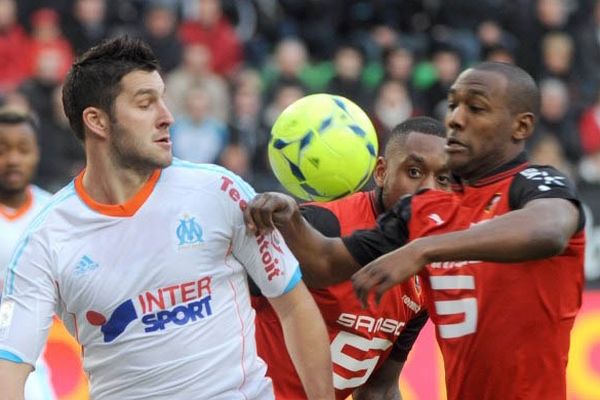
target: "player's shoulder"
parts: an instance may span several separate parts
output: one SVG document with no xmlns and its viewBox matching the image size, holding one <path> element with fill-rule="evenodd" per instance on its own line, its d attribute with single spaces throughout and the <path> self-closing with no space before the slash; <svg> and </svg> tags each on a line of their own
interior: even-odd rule
<svg viewBox="0 0 600 400">
<path fill-rule="evenodd" d="M 71 215 L 80 213 L 82 211 L 80 202 L 77 197 L 73 181 L 53 195 L 43 191 L 49 195 L 49 197 L 44 197 L 44 203 L 36 210 L 36 214 L 29 224 L 25 233 L 30 234 L 42 231 L 55 231 L 64 229 L 65 223 L 65 215 Z"/>
<path fill-rule="evenodd" d="M 572 180 L 564 173 L 552 166 L 548 165 L 529 165 L 528 167 L 516 174 L 513 180 L 513 185 L 518 184 L 528 184 L 537 186 L 541 185 L 543 190 L 544 187 L 556 186 L 561 187 L 570 187 L 574 186 Z"/>
<path fill-rule="evenodd" d="M 47 202 L 52 198 L 53 194 L 34 184 L 31 184 L 29 187 L 34 198 L 36 202 Z"/>
<path fill-rule="evenodd" d="M 163 171 L 162 182 L 168 184 L 182 186 L 187 186 L 195 188 L 200 188 L 204 185 L 216 185 L 225 191 L 230 187 L 236 186 L 238 190 L 248 194 L 254 194 L 254 191 L 248 183 L 242 178 L 233 172 L 221 166 L 213 164 L 204 164 L 196 163 L 174 158 L 172 164 Z"/>
</svg>

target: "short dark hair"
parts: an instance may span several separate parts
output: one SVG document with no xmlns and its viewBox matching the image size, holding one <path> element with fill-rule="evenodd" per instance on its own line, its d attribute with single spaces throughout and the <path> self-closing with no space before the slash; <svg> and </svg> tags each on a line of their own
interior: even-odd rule
<svg viewBox="0 0 600 400">
<path fill-rule="evenodd" d="M 395 126 L 392 130 L 384 151 L 384 155 L 386 158 L 390 155 L 392 151 L 396 151 L 398 147 L 403 145 L 408 135 L 413 132 L 436 136 L 442 138 L 446 138 L 446 129 L 443 123 L 433 118 L 424 116 L 412 117 Z"/>
<path fill-rule="evenodd" d="M 5 125 L 17 125 L 22 123 L 29 124 L 36 133 L 38 127 L 38 123 L 36 119 L 33 115 L 28 112 L 16 109 L 10 108 L 0 108 L 0 124 Z"/>
<path fill-rule="evenodd" d="M 120 36 L 103 42 L 87 51 L 74 63 L 66 77 L 63 89 L 63 102 L 65 113 L 75 134 L 80 140 L 84 140 L 84 127 L 82 116 L 84 109 L 91 106 L 99 108 L 107 112 L 112 119 L 114 115 L 114 102 L 120 90 L 120 80 L 127 74 L 135 70 L 139 70 L 151 72 L 159 70 L 158 60 L 148 45 L 141 40 L 124 36 Z"/>
<path fill-rule="evenodd" d="M 472 66 L 472 70 L 495 72 L 505 77 L 507 81 L 506 98 L 509 108 L 513 114 L 526 112 L 530 112 L 537 116 L 540 106 L 540 91 L 535 81 L 531 75 L 521 68 L 512 64 L 497 62 L 485 62 Z"/>
</svg>

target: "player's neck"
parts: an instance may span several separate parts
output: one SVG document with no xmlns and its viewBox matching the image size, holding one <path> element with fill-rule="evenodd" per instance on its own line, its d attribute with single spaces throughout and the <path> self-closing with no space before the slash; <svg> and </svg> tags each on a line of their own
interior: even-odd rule
<svg viewBox="0 0 600 400">
<path fill-rule="evenodd" d="M 13 192 L 0 192 L 0 205 L 13 209 L 19 209 L 27 201 L 28 197 L 28 193 L 27 188 L 23 189 L 24 190 Z"/>
<path fill-rule="evenodd" d="M 83 177 L 82 183 L 87 194 L 95 201 L 104 204 L 124 204 L 139 192 L 150 177 L 153 171 L 140 171 L 132 169 L 118 168 L 105 163 L 100 165 L 88 162 Z"/>
</svg>

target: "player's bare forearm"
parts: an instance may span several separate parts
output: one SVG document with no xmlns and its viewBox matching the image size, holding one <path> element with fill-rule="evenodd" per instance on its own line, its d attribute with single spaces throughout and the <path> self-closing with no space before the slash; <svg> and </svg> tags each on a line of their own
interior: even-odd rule
<svg viewBox="0 0 600 400">
<path fill-rule="evenodd" d="M 538 199 L 530 202 L 523 208 L 471 227 L 465 230 L 420 238 L 371 262 L 352 277 L 354 289 L 365 306 L 369 292 L 375 287 L 376 300 L 380 299 L 384 292 L 394 285 L 402 282 L 418 272 L 427 264 L 440 261 L 466 261 L 477 260 L 495 262 L 519 262 L 549 257 L 562 253 L 578 227 L 579 211 L 570 201 L 561 199 Z"/>
<path fill-rule="evenodd" d="M 412 244 L 418 251 L 422 253 L 426 263 L 441 261 L 451 261 L 478 260 L 496 262 L 517 262 L 552 257 L 563 252 L 577 228 L 579 214 L 577 209 L 570 201 L 561 199 L 541 199 L 532 201 L 523 208 L 474 226 L 467 230 L 441 235 L 427 237 L 416 240 Z"/>
<path fill-rule="evenodd" d="M 14 362 L 5 360 L 0 360 L 0 400 L 24 400 L 24 388 L 26 379 L 32 369 L 31 365 L 23 363 L 18 364 Z"/>
<path fill-rule="evenodd" d="M 373 373 L 366 383 L 354 390 L 352 397 L 355 400 L 403 400 L 399 388 L 399 376 L 404 363 L 395 361 L 391 359 L 387 359 L 381 367 Z"/>
<path fill-rule="evenodd" d="M 334 395 L 330 349 L 328 336 L 324 322 L 314 300 L 302 282 L 292 290 L 279 298 L 269 299 L 279 317 L 283 331 L 287 349 L 301 380 L 308 399 L 313 400 L 334 399 Z"/>
<path fill-rule="evenodd" d="M 280 193 L 263 193 L 255 197 L 248 205 L 244 213 L 247 228 L 254 232 L 263 232 L 278 229 L 284 238 L 288 246 L 302 266 L 305 281 L 312 287 L 324 287 L 347 279 L 360 268 L 339 238 L 328 238 L 315 229 L 302 217 L 299 207 L 291 197 Z"/>
</svg>

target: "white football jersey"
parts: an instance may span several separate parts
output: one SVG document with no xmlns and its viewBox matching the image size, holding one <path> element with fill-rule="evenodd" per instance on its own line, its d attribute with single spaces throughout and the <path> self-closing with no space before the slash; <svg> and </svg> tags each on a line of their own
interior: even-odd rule
<svg viewBox="0 0 600 400">
<path fill-rule="evenodd" d="M 254 334 L 254 312 L 250 305 L 247 272 L 267 297 L 277 297 L 294 288 L 301 278 L 299 265 L 277 232 L 258 237 L 248 233 L 243 221 L 242 209 L 255 194 L 252 188 L 233 173 L 217 166 L 195 164 L 174 160 L 173 165 L 155 173 L 144 187 L 124 205 L 105 205 L 94 202 L 83 190 L 81 176 L 54 196 L 50 204 L 33 223 L 10 262 L 0 313 L 0 357 L 31 363 L 35 361 L 43 344 L 55 309 L 67 327 L 83 346 L 84 367 L 89 375 L 92 397 L 96 399 L 273 399 L 272 386 L 265 374 L 265 364 L 257 357 Z"/>
<path fill-rule="evenodd" d="M 0 294 L 2 290 L 5 273 L 13 251 L 17 244 L 19 239 L 33 219 L 43 208 L 48 202 L 52 195 L 48 192 L 34 185 L 29 185 L 26 193 L 27 197 L 25 202 L 22 206 L 15 210 L 6 208 L 5 206 L 0 205 Z M 48 368 L 43 360 L 40 356 L 35 365 L 35 371 L 30 374 L 27 379 L 25 389 L 25 400 L 53 400 L 55 396 L 52 386 Z"/>
<path fill-rule="evenodd" d="M 47 203 L 52 195 L 40 188 L 34 185 L 30 185 L 27 190 L 27 200 L 21 207 L 15 210 L 9 209 L 4 206 L 0 205 L 0 293 L 2 289 L 5 271 L 13 251 L 20 237 L 34 217 Z"/>
</svg>

